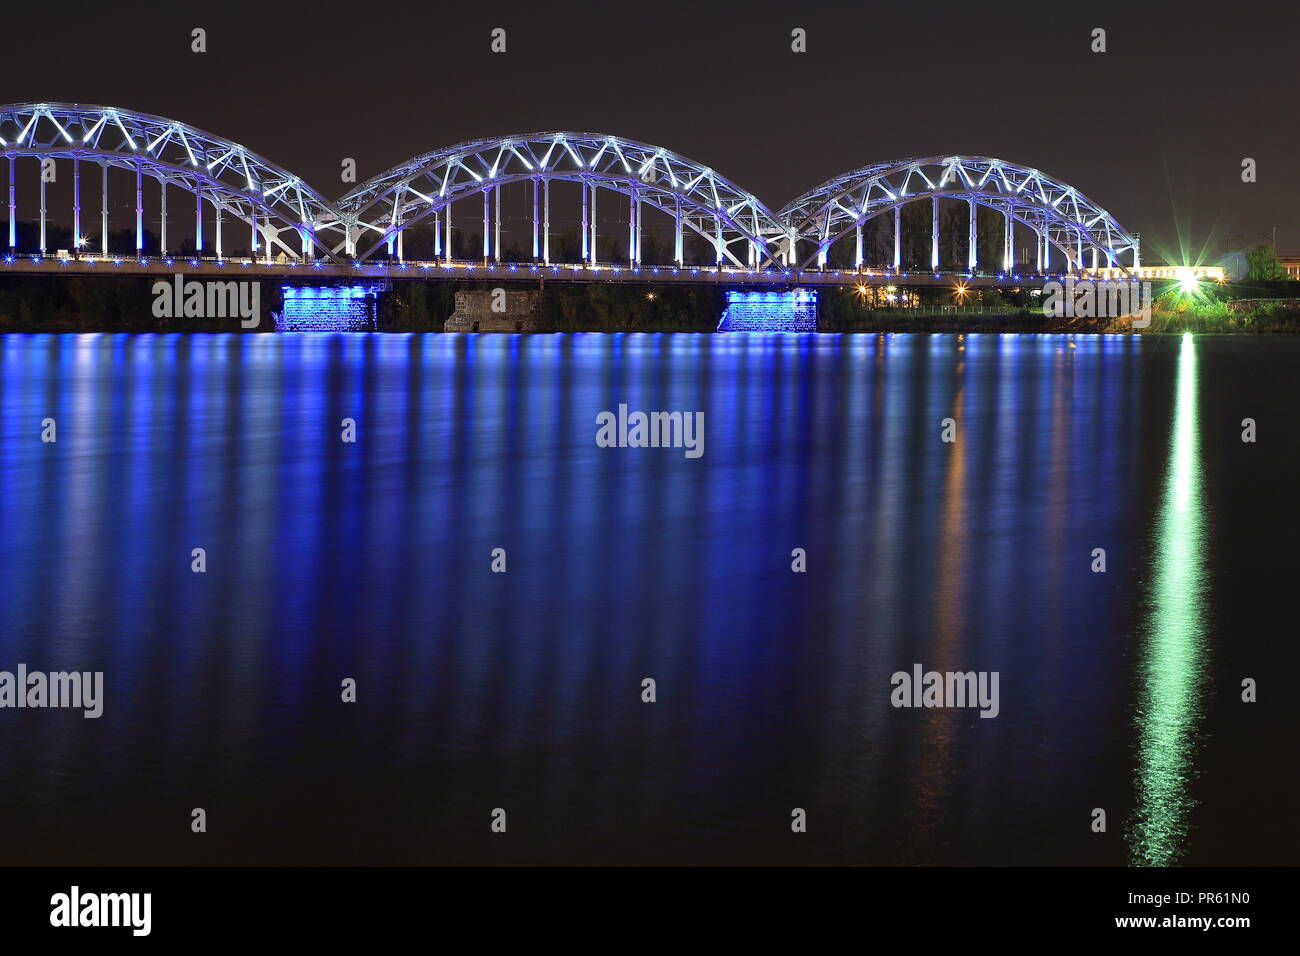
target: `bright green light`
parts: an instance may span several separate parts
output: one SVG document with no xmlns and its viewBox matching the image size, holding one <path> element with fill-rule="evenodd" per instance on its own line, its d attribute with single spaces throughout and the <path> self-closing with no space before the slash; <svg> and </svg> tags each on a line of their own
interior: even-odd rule
<svg viewBox="0 0 1300 956">
<path fill-rule="evenodd" d="M 1183 292 L 1187 294 L 1195 293 L 1199 287 L 1199 281 L 1191 269 L 1183 268 L 1177 271 L 1176 276 L 1180 287 Z"/>
</svg>

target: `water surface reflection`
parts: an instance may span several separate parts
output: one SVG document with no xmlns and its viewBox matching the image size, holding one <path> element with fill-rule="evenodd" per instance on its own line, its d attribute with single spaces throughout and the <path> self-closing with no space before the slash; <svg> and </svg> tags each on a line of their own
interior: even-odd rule
<svg viewBox="0 0 1300 956">
<path fill-rule="evenodd" d="M 1300 481 L 1293 448 L 1212 478 L 1204 441 L 1238 411 L 1230 399 L 1276 381 L 1270 401 L 1296 403 L 1284 364 L 1244 363 L 1225 341 L 1011 335 L 965 336 L 414 335 L 1 336 L 0 666 L 106 671 L 104 718 L 31 711 L 0 711 L 0 862 L 541 863 L 1146 863 L 1231 860 L 1248 842 L 1216 838 L 1216 819 L 1260 819 L 1213 770 L 1246 754 L 1261 767 L 1256 751 L 1206 748 L 1202 728 L 1232 726 L 1204 682 L 1261 668 L 1295 666 L 1293 644 L 1258 644 L 1255 633 L 1285 633 L 1291 613 L 1221 579 L 1235 565 L 1280 589 L 1254 555 L 1286 523 L 1258 516 Z M 1000 715 L 890 707 L 890 675 L 913 666 L 1000 673 Z M 704 411 L 707 452 L 596 447 L 596 414 L 618 408 Z M 1240 616 L 1247 607 L 1262 623 L 1225 651 L 1209 610 Z M 221 840 L 177 840 L 195 805 L 220 824 Z M 494 840 L 486 821 L 493 807 L 509 808 L 510 840 Z M 1090 832 L 1088 810 L 1115 807 L 1111 835 Z M 792 839 L 791 808 L 808 810 L 809 832 Z M 358 704 L 339 703 L 342 678 L 358 680 Z M 39 421 L 58 419 L 58 443 L 39 442 Z M 1240 472 L 1256 494 L 1216 492 Z M 1094 548 L 1107 548 L 1109 573 L 1090 572 Z M 658 703 L 640 702 L 644 677 L 658 681 Z M 340 442 L 341 419 L 356 419 L 358 442 Z M 489 572 L 496 547 L 508 551 L 508 573 Z M 808 573 L 791 573 L 792 549 L 806 549 Z M 202 546 L 208 572 L 191 573 L 191 549 Z M 943 419 L 955 420 L 957 444 L 940 442 Z M 1198 823 L 1195 808 L 1210 799 L 1217 816 Z"/>
</svg>

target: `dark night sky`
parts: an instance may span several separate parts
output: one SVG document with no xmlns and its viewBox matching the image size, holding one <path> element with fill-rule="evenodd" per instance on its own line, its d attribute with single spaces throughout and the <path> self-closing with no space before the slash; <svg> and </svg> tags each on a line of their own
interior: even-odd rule
<svg viewBox="0 0 1300 956">
<path fill-rule="evenodd" d="M 1204 246 L 1217 257 L 1227 240 L 1277 235 L 1280 252 L 1300 253 L 1298 8 L 1295 4 L 1093 2 L 1088 4 L 786 3 L 649 0 L 633 3 L 366 3 L 360 2 L 164 4 L 118 0 L 101 4 L 7 4 L 0 25 L 5 37 L 4 102 L 47 100 L 115 105 L 168 116 L 236 140 L 301 175 L 328 197 L 340 196 L 339 161 L 355 156 L 362 180 L 418 152 L 478 136 L 560 129 L 615 133 L 666 147 L 707 164 L 775 207 L 830 177 L 868 163 L 907 156 L 959 153 L 992 155 L 1040 168 L 1076 186 L 1142 236 L 1146 259 L 1173 254 L 1179 237 L 1194 257 Z M 489 31 L 499 25 L 510 31 L 506 55 L 489 53 Z M 209 53 L 191 54 L 189 32 L 196 25 L 208 30 Z M 1098 26 L 1108 29 L 1109 52 L 1090 53 L 1090 32 Z M 790 53 L 790 30 L 808 30 L 809 53 Z M 1240 182 L 1241 159 L 1257 159 L 1259 182 Z"/>
</svg>

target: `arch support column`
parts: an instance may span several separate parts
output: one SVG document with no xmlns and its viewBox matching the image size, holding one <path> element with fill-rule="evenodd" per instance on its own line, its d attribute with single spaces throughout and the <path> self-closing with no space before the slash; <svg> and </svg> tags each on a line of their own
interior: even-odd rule
<svg viewBox="0 0 1300 956">
<path fill-rule="evenodd" d="M 968 199 L 969 226 L 968 235 L 968 273 L 974 274 L 977 267 L 977 216 L 978 208 L 974 199 Z"/>
<path fill-rule="evenodd" d="M 939 239 L 939 219 L 938 215 L 939 205 L 939 197 L 935 194 L 932 198 L 931 233 L 931 270 L 938 273 L 940 260 Z"/>
<path fill-rule="evenodd" d="M 895 274 L 901 273 L 901 203 L 894 206 L 894 232 L 893 236 L 894 244 L 893 269 Z"/>
</svg>

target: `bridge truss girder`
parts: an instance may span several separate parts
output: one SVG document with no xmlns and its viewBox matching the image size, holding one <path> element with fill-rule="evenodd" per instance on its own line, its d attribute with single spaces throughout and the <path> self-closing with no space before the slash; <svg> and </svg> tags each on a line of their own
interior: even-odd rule
<svg viewBox="0 0 1300 956">
<path fill-rule="evenodd" d="M 1095 251 L 1108 265 L 1124 268 L 1119 256 L 1131 254 L 1133 269 L 1140 264 L 1139 241 L 1103 209 L 1073 187 L 1033 169 L 989 157 L 948 156 L 905 160 L 866 167 L 830 180 L 787 205 L 779 214 L 788 236 L 795 242 L 812 242 L 815 251 L 799 264 L 805 268 L 820 260 L 830 245 L 875 217 L 910 202 L 936 198 L 962 200 L 999 210 L 1034 231 L 1041 241 L 1058 248 L 1072 267 L 1082 270 L 1084 251 Z"/>
<path fill-rule="evenodd" d="M 604 134 L 556 132 L 474 140 L 418 156 L 374 178 L 331 204 L 292 174 L 235 143 L 170 119 L 111 107 L 48 103 L 0 106 L 0 154 L 9 159 L 10 246 L 16 222 L 14 167 L 20 158 L 74 161 L 74 232 L 81 241 L 80 162 L 102 166 L 106 193 L 109 167 L 136 172 L 137 250 L 142 244 L 144 176 L 161 183 L 163 245 L 167 242 L 166 189 L 174 186 L 196 196 L 195 245 L 203 249 L 203 200 L 215 210 L 218 257 L 223 216 L 250 225 L 254 246 L 301 260 L 309 257 L 369 259 L 386 243 L 401 256 L 402 231 L 427 217 L 445 213 L 449 238 L 451 204 L 480 192 L 483 196 L 484 259 L 501 256 L 501 187 L 530 180 L 533 186 L 533 258 L 549 262 L 550 184 L 556 180 L 578 183 L 583 191 L 583 256 L 596 263 L 597 193 L 618 193 L 629 198 L 629 259 L 640 262 L 643 205 L 660 210 L 674 221 L 674 260 L 683 263 L 683 236 L 695 232 L 713 245 L 716 264 L 755 268 L 796 266 L 802 269 L 823 261 L 830 245 L 876 216 L 895 210 L 895 262 L 898 258 L 897 210 L 906 203 L 929 199 L 965 200 L 971 205 L 971 247 L 976 233 L 973 209 L 982 204 L 1037 234 L 1043 250 L 1055 246 L 1073 268 L 1082 269 L 1085 249 L 1120 269 L 1123 254 L 1139 265 L 1139 241 L 1104 210 L 1073 187 L 1035 169 L 988 157 L 947 156 L 872 165 L 830 180 L 774 213 L 755 197 L 707 167 L 663 148 Z M 41 247 L 45 246 L 45 182 L 42 176 Z M 799 261 L 799 244 L 811 242 L 814 253 Z M 108 216 L 105 197 L 101 228 L 107 238 Z M 495 242 L 491 233 L 493 197 L 496 201 Z"/>
<path fill-rule="evenodd" d="M 219 218 L 224 215 L 249 225 L 251 237 L 262 236 L 268 256 L 276 246 L 290 259 L 329 254 L 326 246 L 315 234 L 315 223 L 332 215 L 332 206 L 300 179 L 236 143 L 170 119 L 111 107 L 52 103 L 31 103 L 0 107 L 0 154 L 10 159 L 10 207 L 11 237 L 15 215 L 13 164 L 22 158 L 88 161 L 103 168 L 116 167 L 137 173 L 137 247 L 142 229 L 142 179 L 147 176 L 165 187 L 178 187 L 196 196 L 195 241 L 202 248 L 201 204 L 205 199 Z M 86 234 L 80 227 L 80 165 L 74 174 L 76 241 Z M 107 232 L 107 200 L 105 196 L 103 217 Z"/>
<path fill-rule="evenodd" d="M 334 252 L 344 251 L 363 261 L 415 223 L 441 212 L 456 201 L 484 192 L 486 228 L 490 220 L 488 197 L 510 183 L 534 182 L 534 250 L 540 223 L 549 236 L 549 185 L 557 180 L 579 183 L 584 192 L 583 249 L 594 258 L 595 211 L 587 206 L 597 206 L 596 190 L 621 193 L 633 204 L 629 218 L 629 258 L 639 262 L 641 204 L 657 209 L 674 219 L 675 259 L 682 262 L 682 234 L 696 232 L 713 245 L 717 262 L 758 267 L 777 264 L 771 241 L 785 232 L 774 214 L 758 199 L 702 165 L 662 148 L 605 134 L 548 132 L 463 143 L 417 157 L 362 184 L 338 202 L 336 219 L 321 223 L 322 231 L 335 235 Z M 544 198 L 545 212 L 539 212 L 538 189 Z M 485 227 L 485 252 L 490 247 Z"/>
</svg>

